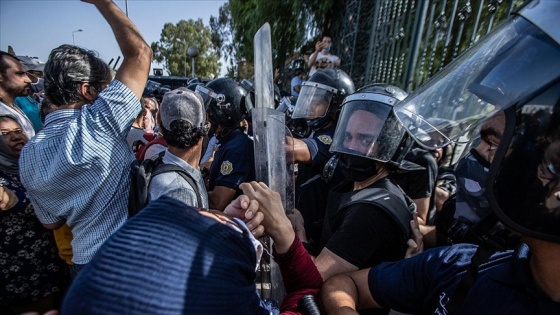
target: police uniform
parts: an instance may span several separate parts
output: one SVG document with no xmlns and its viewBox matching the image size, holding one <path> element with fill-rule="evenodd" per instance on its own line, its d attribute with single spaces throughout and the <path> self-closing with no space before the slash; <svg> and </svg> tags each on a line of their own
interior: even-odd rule
<svg viewBox="0 0 560 315">
<path fill-rule="evenodd" d="M 389 179 L 385 177 L 360 190 L 353 191 L 353 182 L 347 180 L 330 191 L 327 209 L 327 215 L 325 219 L 319 252 L 325 247 L 338 256 L 361 269 L 378 264 L 383 261 L 395 261 L 403 258 L 407 247 L 406 243 L 410 235 L 410 228 L 409 223 L 412 217 L 409 207 L 412 203 L 411 199 L 407 201 L 403 191 Z"/>
<path fill-rule="evenodd" d="M 405 260 L 393 263 L 384 263 L 371 269 L 368 278 L 370 292 L 380 306 L 388 306 L 397 311 L 407 313 L 436 314 L 448 314 L 447 305 L 449 298 L 453 293 L 461 278 L 471 263 L 471 259 L 478 247 L 468 244 L 460 244 L 449 247 L 436 248 Z M 530 252 L 528 247 L 522 243 L 515 251 L 500 252 L 495 254 L 485 263 L 480 266 L 478 278 L 466 296 L 463 304 L 456 314 L 560 314 L 560 303 L 554 302 L 535 286 L 531 273 L 529 263 Z"/>
<path fill-rule="evenodd" d="M 304 225 L 307 237 L 310 243 L 319 241 L 326 208 L 326 201 L 328 197 L 328 191 L 342 180 L 342 175 L 335 176 L 327 183 L 322 177 L 324 166 L 333 155 L 329 150 L 333 135 L 337 126 L 333 124 L 332 126 L 315 132 L 308 138 L 302 139 L 306 144 L 309 149 L 312 159 L 311 164 L 298 164 L 298 174 L 296 182 L 296 207 L 302 214 L 304 221 Z"/>
<path fill-rule="evenodd" d="M 255 180 L 255 175 L 254 152 L 253 141 L 240 129 L 234 129 L 226 136 L 219 138 L 220 148 L 216 151 L 214 160 L 210 169 L 209 180 L 209 191 L 213 191 L 216 186 L 228 187 L 237 190 L 236 196 L 241 194 L 241 191 L 238 187 L 241 183 Z"/>
</svg>

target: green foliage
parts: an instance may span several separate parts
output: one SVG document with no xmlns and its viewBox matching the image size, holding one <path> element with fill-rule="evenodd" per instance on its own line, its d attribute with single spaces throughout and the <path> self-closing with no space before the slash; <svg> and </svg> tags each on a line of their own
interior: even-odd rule
<svg viewBox="0 0 560 315">
<path fill-rule="evenodd" d="M 151 44 L 151 47 L 154 52 L 154 60 L 164 64 L 165 69 L 172 75 L 183 76 L 185 75 L 190 76 L 192 72 L 191 65 L 191 58 L 187 53 L 189 46 L 196 46 L 199 50 L 199 55 L 195 59 L 195 76 L 206 78 L 213 76 L 217 76 L 220 70 L 219 55 L 217 47 L 213 41 L 212 32 L 209 27 L 205 26 L 201 19 L 195 20 L 189 19 L 188 21 L 182 20 L 176 24 L 166 23 L 161 33 L 160 40 Z"/>
<path fill-rule="evenodd" d="M 221 53 L 228 62 L 228 73 L 237 78 L 250 77 L 250 73 L 243 73 L 253 68 L 247 64 L 252 64 L 254 58 L 253 43 L 254 36 L 258 29 L 267 21 L 271 26 L 272 38 L 273 63 L 274 67 L 283 68 L 286 60 L 301 48 L 305 42 L 323 32 L 332 19 L 332 11 L 334 0 L 326 0 L 321 2 L 298 0 L 272 1 L 261 0 L 231 0 L 220 9 L 219 17 L 211 17 L 210 24 L 212 31 L 214 43 L 221 47 Z"/>
</svg>

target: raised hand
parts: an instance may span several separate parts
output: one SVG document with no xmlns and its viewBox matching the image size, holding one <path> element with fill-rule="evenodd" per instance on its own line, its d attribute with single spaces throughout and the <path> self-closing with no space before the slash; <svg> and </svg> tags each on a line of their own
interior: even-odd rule
<svg viewBox="0 0 560 315">
<path fill-rule="evenodd" d="M 250 200 L 246 195 L 242 195 L 235 199 L 224 209 L 224 213 L 231 216 L 236 217 L 244 221 L 253 234 L 256 238 L 260 237 L 264 235 L 265 229 L 261 224 L 264 218 L 264 215 L 258 211 L 259 205 L 256 200 Z"/>
</svg>

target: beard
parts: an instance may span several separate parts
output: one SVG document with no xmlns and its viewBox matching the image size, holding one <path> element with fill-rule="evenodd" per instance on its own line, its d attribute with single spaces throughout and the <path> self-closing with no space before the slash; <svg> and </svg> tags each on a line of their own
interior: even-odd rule
<svg viewBox="0 0 560 315">
<path fill-rule="evenodd" d="M 0 88 L 2 88 L 6 93 L 7 94 L 13 97 L 13 98 L 21 96 L 27 96 L 32 95 L 32 91 L 31 87 L 27 84 L 23 86 L 19 86 L 11 84 L 0 83 Z"/>
</svg>

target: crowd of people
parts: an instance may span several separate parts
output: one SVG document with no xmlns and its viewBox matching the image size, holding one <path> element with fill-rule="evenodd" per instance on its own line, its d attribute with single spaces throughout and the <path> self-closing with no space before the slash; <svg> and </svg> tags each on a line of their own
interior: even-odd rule
<svg viewBox="0 0 560 315">
<path fill-rule="evenodd" d="M 0 52 L 0 314 L 307 314 L 315 303 L 324 314 L 387 314 L 392 310 L 408 314 L 560 314 L 560 81 L 560 36 L 556 20 L 542 18 L 560 10 L 559 2 L 536 2 L 522 9 L 518 15 L 449 66 L 443 74 L 411 94 L 387 82 L 356 88 L 350 76 L 339 68 L 341 59 L 330 53 L 332 38 L 324 35 L 308 60 L 309 74 L 298 68 L 291 85 L 292 98 L 275 97 L 275 107 L 287 115 L 286 123 L 295 133 L 285 138 L 285 149 L 295 174 L 295 209 L 285 209 L 281 196 L 256 179 L 251 111 L 256 93 L 252 85 L 225 77 L 172 90 L 156 99 L 145 89 L 153 53 L 132 21 L 110 0 L 81 0 L 96 7 L 113 30 L 124 59 L 116 73 L 91 50 L 67 44 L 53 49 L 44 64 L 33 58 Z M 281 302 L 260 297 L 255 281 L 265 255 L 277 262 L 285 291 Z M 141 209 L 132 210 L 132 198 L 143 197 Z M 137 177 L 145 180 L 144 195 L 138 192 Z"/>
</svg>

